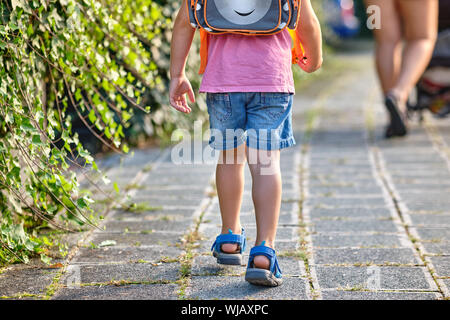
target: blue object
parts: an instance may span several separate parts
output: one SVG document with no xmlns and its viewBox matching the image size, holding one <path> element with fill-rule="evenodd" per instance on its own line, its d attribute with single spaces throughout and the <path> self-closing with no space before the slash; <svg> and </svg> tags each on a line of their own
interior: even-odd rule
<svg viewBox="0 0 450 320">
<path fill-rule="evenodd" d="M 268 286 L 275 287 L 281 285 L 283 281 L 282 276 L 282 272 L 278 262 L 275 250 L 269 247 L 265 246 L 264 240 L 260 246 L 256 246 L 251 249 L 249 259 L 245 276 L 245 280 L 250 283 L 255 285 Z M 270 261 L 270 265 L 269 270 L 265 269 L 257 268 L 254 265 L 254 258 L 257 256 L 263 256 L 267 257 Z"/>
<path fill-rule="evenodd" d="M 289 93 L 273 92 L 232 92 L 228 93 L 207 93 L 207 99 L 206 99 L 210 122 L 211 136 L 209 142 L 212 149 L 221 150 L 233 149 L 245 143 L 252 149 L 265 150 L 277 150 L 289 147 L 295 144 L 292 126 L 292 116 L 293 94 Z"/>
<path fill-rule="evenodd" d="M 256 256 L 266 256 L 270 261 L 270 267 L 269 269 L 273 274 L 276 278 L 282 278 L 282 272 L 280 267 L 279 266 L 275 250 L 269 247 L 265 246 L 265 241 L 263 241 L 262 245 L 253 247 L 250 252 L 249 260 L 247 268 L 254 268 L 253 261 Z"/>
<path fill-rule="evenodd" d="M 338 36 L 342 38 L 348 38 L 354 36 L 358 34 L 360 29 L 360 23 L 358 19 L 354 13 L 354 0 L 327 0 L 324 5 L 326 20 L 328 24 L 334 33 Z"/>
<path fill-rule="evenodd" d="M 216 237 L 216 239 L 211 248 L 211 250 L 214 254 L 218 254 L 223 253 L 221 249 L 222 244 L 238 244 L 240 249 L 239 253 L 242 254 L 243 251 L 245 251 L 246 243 L 245 231 L 242 227 L 242 231 L 240 235 L 238 234 L 233 234 L 231 229 L 229 229 L 229 233 L 227 234 L 222 234 Z"/>
</svg>

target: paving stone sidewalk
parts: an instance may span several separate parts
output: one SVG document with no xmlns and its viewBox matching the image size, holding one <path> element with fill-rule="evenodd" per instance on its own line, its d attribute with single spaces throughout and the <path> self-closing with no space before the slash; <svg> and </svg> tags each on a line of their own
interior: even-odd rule
<svg viewBox="0 0 450 320">
<path fill-rule="evenodd" d="M 386 119 L 369 52 L 341 56 L 342 61 L 353 66 L 337 78 L 324 80 L 319 89 L 298 93 L 294 107 L 294 124 L 297 145 L 282 152 L 283 197 L 278 234 L 277 250 L 285 280 L 280 288 L 263 288 L 250 285 L 242 279 L 246 268 L 217 266 L 209 248 L 220 229 L 220 214 L 214 184 L 214 164 L 176 165 L 171 161 L 171 150 L 150 149 L 137 151 L 120 163 L 117 157 L 107 159 L 101 163 L 111 179 L 127 190 L 131 199 L 140 205 L 133 210 L 111 209 L 102 224 L 105 230 L 92 230 L 75 238 L 69 256 L 53 269 L 43 267 L 12 266 L 0 273 L 0 298 L 49 299 L 381 299 L 442 299 L 450 297 L 450 162 L 450 120 L 437 120 L 427 117 L 424 124 L 413 123 L 411 135 L 405 139 L 383 140 L 383 132 Z M 249 173 L 247 169 L 244 200 L 241 215 L 251 245 L 256 234 Z"/>
</svg>

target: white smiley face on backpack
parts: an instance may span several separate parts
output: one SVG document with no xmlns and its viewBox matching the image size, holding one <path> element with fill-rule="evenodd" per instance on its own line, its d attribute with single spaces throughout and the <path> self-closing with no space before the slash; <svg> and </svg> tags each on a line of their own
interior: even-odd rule
<svg viewBox="0 0 450 320">
<path fill-rule="evenodd" d="M 232 23 L 239 25 L 249 25 L 257 22 L 264 18 L 268 12 L 271 6 L 272 0 L 213 0 L 216 7 L 219 13 L 227 20 Z"/>
</svg>

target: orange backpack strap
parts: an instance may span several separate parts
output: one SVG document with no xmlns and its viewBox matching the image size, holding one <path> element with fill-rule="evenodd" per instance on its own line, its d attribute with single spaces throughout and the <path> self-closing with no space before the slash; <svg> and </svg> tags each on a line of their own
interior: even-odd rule
<svg viewBox="0 0 450 320">
<path fill-rule="evenodd" d="M 292 64 L 296 64 L 301 61 L 304 56 L 304 50 L 299 37 L 296 31 L 297 30 L 293 30 L 289 29 L 289 32 L 293 41 L 292 56 Z"/>
<path fill-rule="evenodd" d="M 201 39 L 200 48 L 200 58 L 201 62 L 199 72 L 199 74 L 203 74 L 206 68 L 206 67 L 208 60 L 208 53 L 209 39 L 208 34 L 205 30 L 201 29 L 200 30 L 200 41 Z"/>
</svg>

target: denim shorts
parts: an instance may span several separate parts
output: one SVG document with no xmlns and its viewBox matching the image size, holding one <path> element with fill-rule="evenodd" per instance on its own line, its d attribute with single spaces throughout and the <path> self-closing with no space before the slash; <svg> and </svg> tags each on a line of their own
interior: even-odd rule
<svg viewBox="0 0 450 320">
<path fill-rule="evenodd" d="M 277 150 L 289 147 L 295 144 L 292 127 L 292 114 L 293 94 L 287 93 L 265 93 L 233 92 L 231 93 L 207 93 L 207 104 L 210 122 L 211 133 L 209 143 L 212 148 L 218 150 L 226 150 L 236 148 L 245 142 L 249 148 L 264 150 Z"/>
</svg>

